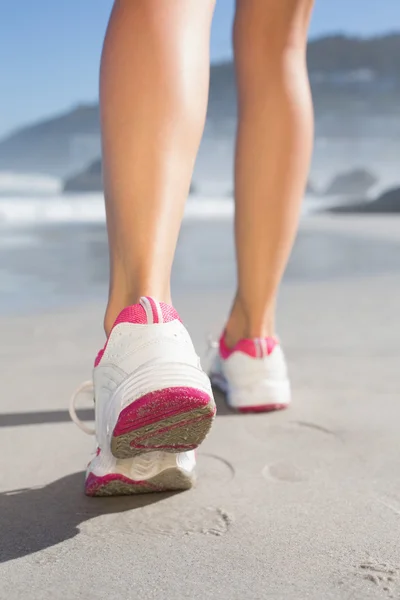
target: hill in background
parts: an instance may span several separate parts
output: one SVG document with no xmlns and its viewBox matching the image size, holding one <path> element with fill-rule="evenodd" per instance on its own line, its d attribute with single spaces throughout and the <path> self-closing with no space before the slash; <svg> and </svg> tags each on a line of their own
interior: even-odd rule
<svg viewBox="0 0 400 600">
<path fill-rule="evenodd" d="M 400 135 L 400 33 L 387 36 L 367 39 L 332 36 L 311 41 L 308 50 L 308 61 L 316 111 L 316 137 L 330 137 L 376 135 L 392 137 Z M 21 172 L 36 172 L 63 176 L 79 171 L 100 155 L 99 109 L 97 105 L 80 105 L 68 113 L 23 128 L 11 134 L 0 142 L 0 169 Z M 229 140 L 233 139 L 236 110 L 234 75 L 232 62 L 212 66 L 208 122 L 211 126 L 205 131 Z M 396 125 L 388 124 L 387 116 L 399 117 Z"/>
</svg>

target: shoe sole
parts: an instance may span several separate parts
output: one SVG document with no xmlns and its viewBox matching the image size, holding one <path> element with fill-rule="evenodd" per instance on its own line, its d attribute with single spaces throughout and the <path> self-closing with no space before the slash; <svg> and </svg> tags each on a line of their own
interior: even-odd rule
<svg viewBox="0 0 400 600">
<path fill-rule="evenodd" d="M 93 473 L 90 473 L 85 482 L 85 495 L 92 497 L 100 497 L 121 496 L 172 491 L 184 491 L 192 488 L 195 482 L 195 477 L 193 473 L 186 473 L 180 469 L 176 468 L 168 468 L 155 476 L 147 480 L 133 480 L 121 474 L 110 474 L 102 476 L 97 476 Z"/>
<path fill-rule="evenodd" d="M 210 431 L 216 410 L 213 396 L 197 388 L 185 387 L 170 387 L 149 393 L 134 401 L 120 412 L 111 440 L 111 452 L 117 459 L 131 458 L 147 452 L 161 451 L 173 453 L 183 452 L 197 448 L 204 440 Z"/>
<path fill-rule="evenodd" d="M 219 374 L 211 373 L 210 378 L 213 387 L 214 387 L 221 391 L 224 395 L 226 404 L 231 410 L 242 414 L 261 413 L 267 413 L 287 409 L 290 405 L 290 401 L 280 402 L 275 401 L 263 404 L 245 405 L 240 407 L 232 405 L 229 400 L 229 385 L 226 379 Z"/>
</svg>

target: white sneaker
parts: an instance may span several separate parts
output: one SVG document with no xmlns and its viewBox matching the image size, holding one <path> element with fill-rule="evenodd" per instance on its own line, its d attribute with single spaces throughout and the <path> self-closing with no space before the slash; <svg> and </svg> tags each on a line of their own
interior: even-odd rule
<svg viewBox="0 0 400 600">
<path fill-rule="evenodd" d="M 189 451 L 197 447 L 204 439 L 210 430 L 216 410 L 209 379 L 202 369 L 189 335 L 172 307 L 147 297 L 141 299 L 139 304 L 128 307 L 122 311 L 115 323 L 105 346 L 97 356 L 94 370 L 95 430 L 91 430 L 78 419 L 75 410 L 75 401 L 78 394 L 88 390 L 85 383 L 71 398 L 70 411 L 72 420 L 87 433 L 96 434 L 100 453 L 89 465 L 86 487 L 92 489 L 91 483 L 93 477 L 118 476 L 119 484 L 123 481 L 122 477 L 138 482 L 127 473 L 135 473 L 154 459 L 157 467 L 146 471 L 145 481 L 156 478 L 159 486 L 161 472 L 174 468 L 181 470 L 181 463 L 194 465 L 195 459 Z M 122 459 L 131 459 L 150 452 L 149 458 L 127 465 Z M 179 453 L 168 460 L 163 453 Z M 183 487 L 189 487 L 186 479 Z"/>
<path fill-rule="evenodd" d="M 291 398 L 290 383 L 288 377 L 286 364 L 283 352 L 278 342 L 272 338 L 241 339 L 232 350 L 228 348 L 222 335 L 219 345 L 218 351 L 211 368 L 210 377 L 213 385 L 225 393 L 228 405 L 239 412 L 265 412 L 283 409 L 290 404 Z"/>
<path fill-rule="evenodd" d="M 85 479 L 85 494 L 89 496 L 111 496 L 128 495 L 153 492 L 173 491 L 190 489 L 195 484 L 195 473 L 196 461 L 195 450 L 180 453 L 160 452 L 149 452 L 133 458 L 123 459 L 116 459 L 107 447 L 103 452 L 98 445 L 94 458 L 88 463 Z M 78 395 L 85 393 L 94 394 L 93 382 L 89 381 L 81 385 L 71 399 L 70 410 L 71 417 L 86 434 L 95 435 L 95 431 L 79 420 L 75 411 L 75 401 Z"/>
</svg>

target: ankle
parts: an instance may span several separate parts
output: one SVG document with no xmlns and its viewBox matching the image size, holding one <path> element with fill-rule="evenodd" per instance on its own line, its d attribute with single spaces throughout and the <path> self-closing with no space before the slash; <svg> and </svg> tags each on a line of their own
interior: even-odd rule
<svg viewBox="0 0 400 600">
<path fill-rule="evenodd" d="M 241 299 L 237 295 L 225 328 L 225 342 L 229 348 L 234 347 L 240 340 L 245 339 L 274 337 L 275 333 L 274 326 L 274 320 L 275 306 L 273 302 L 270 306 L 258 307 L 246 307 Z"/>
<path fill-rule="evenodd" d="M 170 289 L 166 291 L 152 286 L 144 286 L 130 293 L 118 294 L 113 291 L 110 294 L 104 318 L 104 329 L 107 336 L 109 335 L 118 316 L 124 308 L 140 303 L 140 298 L 145 296 L 154 298 L 160 302 L 168 304 L 172 304 Z"/>
</svg>

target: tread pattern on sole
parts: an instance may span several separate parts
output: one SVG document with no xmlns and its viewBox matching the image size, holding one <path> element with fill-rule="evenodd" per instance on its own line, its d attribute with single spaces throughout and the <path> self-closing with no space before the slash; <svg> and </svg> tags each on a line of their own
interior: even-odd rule
<svg viewBox="0 0 400 600">
<path fill-rule="evenodd" d="M 215 415 L 216 409 L 213 397 L 194 388 L 169 388 L 157 392 L 153 392 L 140 399 L 140 407 L 134 405 L 137 401 L 133 402 L 121 412 L 113 433 L 111 441 L 111 452 L 117 459 L 130 458 L 147 452 L 160 451 L 175 453 L 194 449 L 202 443 L 209 432 Z"/>
<path fill-rule="evenodd" d="M 186 473 L 178 468 L 170 468 L 147 480 L 139 481 L 135 481 L 128 478 L 121 474 L 111 474 L 99 477 L 92 473 L 87 477 L 85 484 L 85 495 L 92 497 L 104 497 L 130 495 L 149 493 L 173 491 L 183 491 L 192 488 L 195 482 L 195 475 L 192 473 Z"/>
</svg>

